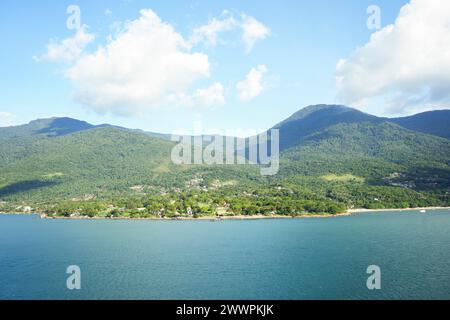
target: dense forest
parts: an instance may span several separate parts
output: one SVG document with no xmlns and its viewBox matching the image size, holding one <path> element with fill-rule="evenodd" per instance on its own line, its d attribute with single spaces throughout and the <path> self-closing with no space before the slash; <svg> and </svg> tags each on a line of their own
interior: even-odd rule
<svg viewBox="0 0 450 320">
<path fill-rule="evenodd" d="M 145 218 L 193 216 L 270 215 L 337 214 L 352 208 L 402 208 L 450 205 L 450 144 L 449 135 L 450 111 L 438 111 L 437 118 L 432 111 L 409 118 L 389 119 L 375 117 L 347 107 L 320 105 L 305 108 L 274 127 L 280 131 L 280 170 L 275 176 L 261 176 L 258 164 L 248 165 L 177 165 L 172 163 L 170 155 L 175 144 L 169 136 L 107 125 L 94 126 L 82 121 L 66 118 L 57 118 L 37 120 L 25 125 L 0 129 L 0 212 L 43 212 L 51 216 L 88 216 Z M 432 119 L 438 119 L 435 127 Z"/>
</svg>

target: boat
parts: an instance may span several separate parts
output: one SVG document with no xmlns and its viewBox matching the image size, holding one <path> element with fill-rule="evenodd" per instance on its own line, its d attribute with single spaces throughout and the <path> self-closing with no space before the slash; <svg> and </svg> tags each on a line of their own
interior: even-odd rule
<svg viewBox="0 0 450 320">
<path fill-rule="evenodd" d="M 426 210 L 422 209 L 424 210 L 420 210 L 420 213 L 426 213 Z"/>
</svg>

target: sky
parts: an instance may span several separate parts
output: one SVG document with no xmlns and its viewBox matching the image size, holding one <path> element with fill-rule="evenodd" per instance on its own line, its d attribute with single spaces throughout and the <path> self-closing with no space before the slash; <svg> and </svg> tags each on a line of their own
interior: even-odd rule
<svg viewBox="0 0 450 320">
<path fill-rule="evenodd" d="M 0 126 L 18 125 L 39 118 L 66 116 L 96 124 L 107 123 L 162 133 L 197 130 L 207 133 L 245 135 L 267 129 L 304 107 L 313 104 L 345 104 L 378 116 L 401 116 L 434 109 L 447 109 L 450 104 L 450 0 L 364 0 L 268 1 L 264 0 L 230 1 L 161 1 L 118 0 L 114 1 L 44 1 L 0 1 Z"/>
</svg>

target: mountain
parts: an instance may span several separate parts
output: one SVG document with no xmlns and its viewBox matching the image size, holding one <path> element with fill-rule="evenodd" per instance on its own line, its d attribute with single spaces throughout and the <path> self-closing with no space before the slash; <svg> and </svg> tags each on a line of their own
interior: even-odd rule
<svg viewBox="0 0 450 320">
<path fill-rule="evenodd" d="M 273 127 L 280 130 L 280 170 L 276 176 L 261 177 L 258 166 L 246 165 L 174 165 L 171 160 L 171 153 L 175 143 L 170 141 L 168 135 L 147 132 L 104 124 L 99 126 L 68 118 L 41 119 L 16 127 L 0 128 L 0 198 L 10 203 L 22 203 L 53 208 L 52 203 L 66 201 L 105 201 L 121 207 L 131 198 L 135 200 L 129 207 L 153 206 L 153 201 L 164 205 L 166 210 L 173 213 L 188 205 L 210 212 L 224 206 L 234 212 L 295 212 L 303 210 L 309 212 L 336 212 L 345 207 L 400 207 L 450 204 L 450 140 L 439 136 L 445 131 L 441 112 L 422 114 L 414 117 L 394 119 L 379 118 L 348 107 L 336 105 L 317 105 L 304 108 Z M 421 132 L 432 127 L 433 119 L 436 119 L 435 131 Z"/>
<path fill-rule="evenodd" d="M 434 111 L 426 112 L 407 117 L 397 118 L 389 120 L 411 130 L 417 131 L 438 136 L 445 138 L 450 139 L 450 110 L 440 110 Z"/>
<path fill-rule="evenodd" d="M 449 154 L 448 146 L 450 141 L 436 136 L 423 135 L 419 130 L 415 130 L 412 125 L 406 125 L 405 123 L 397 124 L 398 119 L 379 118 L 348 107 L 336 105 L 317 105 L 304 108 L 274 127 L 280 130 L 280 143 L 281 149 L 284 153 L 297 154 L 299 150 L 307 148 L 311 154 L 312 150 L 317 150 L 321 155 L 330 154 L 334 156 L 341 155 L 349 155 L 353 157 L 364 156 L 375 157 L 397 163 L 407 162 L 412 163 L 424 157 L 428 160 L 435 159 L 439 162 L 446 161 Z M 424 128 L 427 124 L 421 124 L 421 119 L 427 122 L 439 116 L 441 112 L 436 112 L 436 116 L 426 115 L 417 115 L 414 126 Z"/>
<path fill-rule="evenodd" d="M 55 137 L 95 128 L 111 128 L 142 133 L 151 137 L 160 138 L 168 140 L 170 139 L 170 134 L 164 134 L 144 131 L 139 129 L 130 129 L 118 126 L 107 124 L 93 125 L 86 122 L 66 117 L 59 118 L 55 117 L 46 119 L 40 119 L 34 120 L 27 124 L 18 126 L 8 127 L 0 127 L 0 138 L 7 138 L 37 136 Z"/>
<path fill-rule="evenodd" d="M 36 136 L 40 135 L 49 137 L 54 136 L 59 136 L 94 128 L 95 126 L 83 121 L 73 119 L 64 117 L 65 118 L 58 118 L 40 119 L 32 121 L 30 123 L 23 125 L 11 127 L 6 127 L 0 128 L 0 138 L 12 138 L 19 137 Z"/>
<path fill-rule="evenodd" d="M 362 178 L 374 185 L 381 185 L 386 184 L 408 186 L 415 190 L 450 189 L 450 140 L 411 130 L 395 123 L 392 119 L 379 118 L 345 106 L 329 105 L 318 105 L 304 108 L 273 128 L 280 129 L 281 167 L 279 175 L 283 177 L 296 176 L 320 176 L 330 173 L 344 176 L 349 173 Z"/>
<path fill-rule="evenodd" d="M 299 144 L 309 135 L 334 125 L 343 124 L 348 124 L 366 122 L 381 122 L 382 120 L 374 116 L 366 114 L 355 109 L 339 105 L 313 105 L 300 110 L 282 122 L 274 126 L 273 129 L 279 129 L 280 137 L 280 149 L 284 150 L 297 144 Z"/>
<path fill-rule="evenodd" d="M 100 127 L 75 132 L 70 134 L 44 139 L 36 138 L 29 140 L 16 138 L 8 148 L 8 153 L 0 152 L 1 166 L 2 173 L 1 180 L 19 181 L 19 185 L 24 182 L 28 184 L 33 181 L 47 180 L 61 187 L 56 191 L 58 196 L 64 196 L 64 193 L 76 195 L 88 194 L 100 189 L 111 187 L 112 191 L 117 188 L 122 190 L 146 180 L 147 177 L 169 165 L 170 159 L 170 153 L 173 143 L 160 139 L 150 137 L 142 133 L 133 132 L 110 127 Z M 6 195 L 4 190 L 0 192 L 0 197 Z M 15 147 L 16 143 L 20 143 L 20 147 Z M 21 150 L 26 148 L 26 154 Z M 10 186 L 8 193 L 12 194 Z"/>
</svg>

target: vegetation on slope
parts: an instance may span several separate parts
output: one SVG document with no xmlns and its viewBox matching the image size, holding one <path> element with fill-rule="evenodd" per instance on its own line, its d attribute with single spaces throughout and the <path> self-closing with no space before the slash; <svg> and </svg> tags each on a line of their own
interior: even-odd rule
<svg viewBox="0 0 450 320">
<path fill-rule="evenodd" d="M 170 159 L 173 142 L 143 132 L 105 125 L 95 126 L 68 118 L 36 121 L 24 126 L 0 129 L 0 211 L 45 211 L 50 215 L 73 216 L 77 215 L 123 217 L 174 217 L 182 215 L 200 216 L 204 215 L 265 214 L 295 215 L 309 213 L 340 213 L 351 207 L 380 208 L 396 208 L 450 205 L 449 193 L 450 185 L 450 140 L 410 130 L 394 123 L 346 107 L 321 105 L 307 108 L 276 126 L 280 131 L 282 148 L 280 170 L 276 176 L 262 177 L 257 166 L 245 165 L 222 166 L 192 165 L 174 165 Z"/>
</svg>

